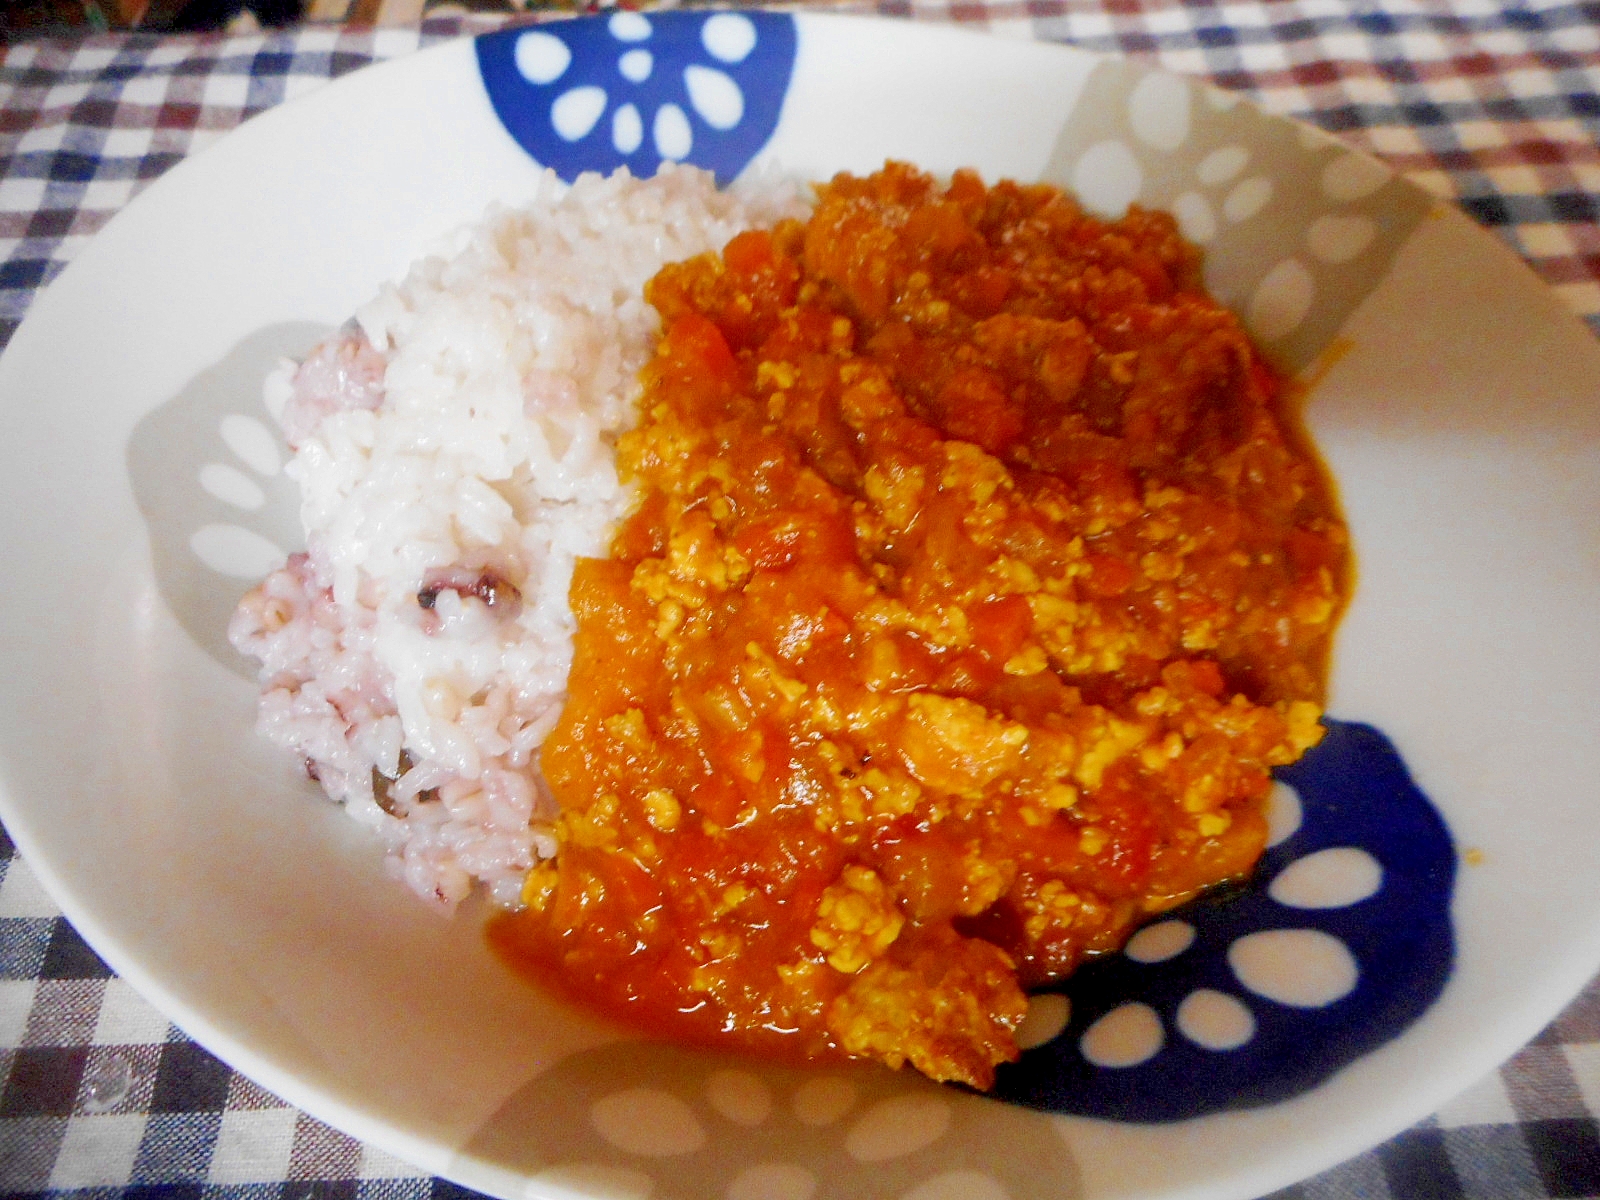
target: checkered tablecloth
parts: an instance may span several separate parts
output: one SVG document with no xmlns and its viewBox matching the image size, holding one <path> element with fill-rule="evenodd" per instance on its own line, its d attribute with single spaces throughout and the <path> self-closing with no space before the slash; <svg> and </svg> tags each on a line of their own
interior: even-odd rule
<svg viewBox="0 0 1600 1200">
<path fill-rule="evenodd" d="M 1600 3 L 1383 0 L 962 0 L 934 3 L 886 0 L 856 8 L 918 19 L 951 20 L 1150 59 L 1248 94 L 1272 111 L 1303 117 L 1373 152 L 1507 239 L 1576 312 L 1600 330 Z M 0 1196 L 413 1197 L 463 1194 L 296 1111 L 210 1057 L 113 976 L 70 927 L 0 830 Z M 363 65 L 489 25 L 478 18 L 446 18 L 404 28 L 359 31 L 312 27 L 268 36 L 173 38 L 134 34 L 16 45 L 0 51 L 0 346 L 4 346 L 35 295 L 101 225 L 153 178 L 253 114 Z M 1600 980 L 1532 1045 L 1432 1118 L 1383 1146 L 1279 1196 L 1413 1200 L 1600 1196 Z"/>
</svg>

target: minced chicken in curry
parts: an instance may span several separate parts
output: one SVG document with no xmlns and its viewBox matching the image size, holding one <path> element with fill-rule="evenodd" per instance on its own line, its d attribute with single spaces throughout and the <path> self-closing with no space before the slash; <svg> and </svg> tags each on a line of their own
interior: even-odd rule
<svg viewBox="0 0 1600 1200">
<path fill-rule="evenodd" d="M 571 996 L 658 1033 L 802 1056 L 855 1055 L 986 1088 L 997 1064 L 1015 1058 L 1026 992 L 1117 946 L 1147 917 L 1250 870 L 1264 846 L 1270 767 L 1292 762 L 1318 740 L 1324 664 L 1346 577 L 1346 540 L 1325 478 L 1283 414 L 1282 389 L 1230 314 L 1202 292 L 1198 257 L 1166 216 L 1137 210 L 1103 223 L 1050 186 L 986 185 L 963 171 L 946 186 L 895 163 L 869 178 L 839 177 L 822 187 L 811 221 L 737 236 L 722 253 L 667 267 L 646 289 L 665 331 L 646 378 L 639 426 L 620 443 L 619 466 L 639 496 L 607 559 L 582 562 L 570 593 L 578 627 L 569 701 L 542 761 L 561 808 L 559 856 L 529 874 L 523 911 L 501 919 L 491 934 L 504 952 Z"/>
</svg>

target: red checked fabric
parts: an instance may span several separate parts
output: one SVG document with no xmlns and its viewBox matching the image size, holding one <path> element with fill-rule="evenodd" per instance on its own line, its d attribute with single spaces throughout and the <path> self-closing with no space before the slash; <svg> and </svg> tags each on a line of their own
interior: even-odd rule
<svg viewBox="0 0 1600 1200">
<path fill-rule="evenodd" d="M 1377 155 L 1507 239 L 1578 315 L 1600 331 L 1600 3 L 1374 0 L 1196 0 L 1005 0 L 927 3 L 887 0 L 852 8 L 915 19 L 951 21 L 1143 58 L 1247 94 L 1274 112 L 1305 118 Z M 161 1018 L 83 944 L 0 830 L 0 1196 L 154 1196 L 216 1200 L 447 1197 L 466 1193 L 313 1121 L 225 1067 Z M 0 347 L 7 341 L 38 291 L 143 185 L 252 115 L 361 66 L 494 25 L 489 19 L 456 17 L 366 32 L 313 27 L 250 37 L 111 35 L 0 47 Z M 1600 980 L 1510 1063 L 1415 1129 L 1273 1200 L 1600 1198 Z"/>
</svg>

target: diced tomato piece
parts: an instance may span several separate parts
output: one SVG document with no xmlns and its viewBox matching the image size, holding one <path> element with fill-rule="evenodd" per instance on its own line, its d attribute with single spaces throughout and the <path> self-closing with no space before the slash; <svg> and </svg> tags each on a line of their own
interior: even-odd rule
<svg viewBox="0 0 1600 1200">
<path fill-rule="evenodd" d="M 770 233 L 764 230 L 748 230 L 737 235 L 728 243 L 723 252 L 723 260 L 729 271 L 740 275 L 753 276 L 773 264 L 773 243 Z"/>
<path fill-rule="evenodd" d="M 1025 598 L 1019 595 L 1010 595 L 986 600 L 972 610 L 969 619 L 973 640 L 979 650 L 993 660 L 1002 664 L 1016 654 L 1032 630 L 1033 620 L 1032 610 Z"/>
<path fill-rule="evenodd" d="M 731 383 L 738 377 L 736 361 L 720 329 L 710 320 L 696 313 L 689 313 L 678 318 L 668 329 L 662 350 L 664 355 L 684 369 L 710 376 L 720 382 Z"/>
<path fill-rule="evenodd" d="M 1024 412 L 1006 393 L 1002 379 L 998 374 L 983 367 L 975 366 L 958 369 L 939 392 L 935 405 L 939 421 L 951 436 L 973 442 L 991 453 L 998 454 L 1017 439 L 1024 429 Z"/>
<path fill-rule="evenodd" d="M 1115 597 L 1126 592 L 1135 579 L 1135 572 L 1126 562 L 1110 555 L 1099 553 L 1090 553 L 1085 556 L 1085 563 L 1089 568 L 1089 572 L 1084 578 L 1085 589 L 1092 595 L 1104 598 Z"/>
</svg>

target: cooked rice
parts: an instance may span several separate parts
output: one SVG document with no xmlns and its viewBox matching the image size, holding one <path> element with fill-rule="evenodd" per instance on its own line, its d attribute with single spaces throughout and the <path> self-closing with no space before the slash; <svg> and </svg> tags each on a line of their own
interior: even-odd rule
<svg viewBox="0 0 1600 1200">
<path fill-rule="evenodd" d="M 228 631 L 235 647 L 261 661 L 260 732 L 304 758 L 309 772 L 351 816 L 383 834 L 392 867 L 415 890 L 449 910 L 481 879 L 496 902 L 514 905 L 526 870 L 556 849 L 546 822 L 556 810 L 537 772 L 537 754 L 562 705 L 574 631 L 567 596 L 575 556 L 602 554 L 628 499 L 613 466 L 614 439 L 634 421 L 638 372 L 653 350 L 658 315 L 642 299 L 642 286 L 664 263 L 722 247 L 737 231 L 801 211 L 793 189 L 777 184 L 718 193 L 708 173 L 668 166 L 653 180 L 587 175 L 568 188 L 548 172 L 528 207 L 496 211 L 458 237 L 453 253 L 426 258 L 357 313 L 356 321 L 268 381 L 266 399 L 295 453 L 289 470 L 301 487 L 306 547 L 244 599 Z"/>
</svg>

